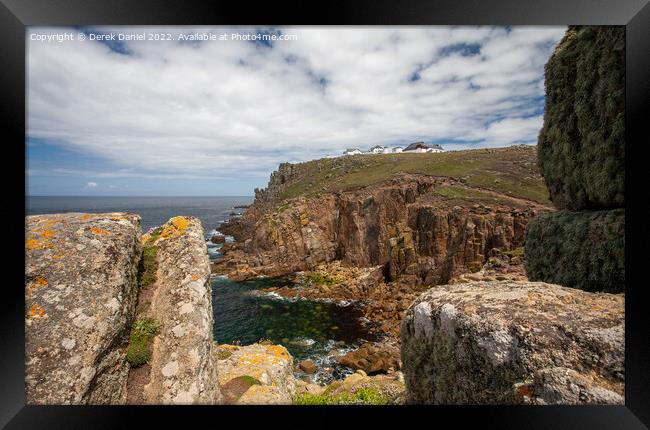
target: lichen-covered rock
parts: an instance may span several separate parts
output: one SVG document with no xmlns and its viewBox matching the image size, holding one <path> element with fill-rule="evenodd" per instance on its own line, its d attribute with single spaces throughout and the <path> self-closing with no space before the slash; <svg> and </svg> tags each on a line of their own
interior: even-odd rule
<svg viewBox="0 0 650 430">
<path fill-rule="evenodd" d="M 592 403 L 623 404 L 624 389 L 624 296 L 603 293 L 591 293 L 539 282 L 507 282 L 481 282 L 433 287 L 419 297 L 408 310 L 402 324 L 402 341 L 401 350 L 408 402 L 419 404 L 562 404 Z"/>
<path fill-rule="evenodd" d="M 219 345 L 215 359 L 218 359 L 218 377 L 225 404 L 291 404 L 296 388 L 296 383 L 293 373 L 293 358 L 283 346 L 262 343 L 245 346 Z"/>
<path fill-rule="evenodd" d="M 544 121 L 538 140 L 539 166 L 549 190 L 551 199 L 558 209 L 612 208 L 624 206 L 625 168 L 625 26 L 570 26 L 565 36 L 560 42 L 545 67 L 546 99 Z"/>
<path fill-rule="evenodd" d="M 585 290 L 617 293 L 625 290 L 625 217 L 624 208 L 607 211 L 586 211 L 576 212 L 565 210 L 536 217 L 529 224 L 526 231 L 525 248 L 526 257 L 525 261 L 526 273 L 531 281 L 542 281 Z"/>
<path fill-rule="evenodd" d="M 144 387 L 144 401 L 149 404 L 216 404 L 220 399 L 216 374 L 216 364 L 213 358 L 213 337 L 212 333 L 213 319 L 209 263 L 202 225 L 197 218 L 179 216 L 171 219 L 163 226 L 159 236 L 154 243 L 157 248 L 158 268 L 155 289 L 148 314 L 161 324 L 160 333 L 154 338 L 150 363 L 150 381 Z"/>
<path fill-rule="evenodd" d="M 25 272 L 26 328 L 26 395 L 28 404 L 123 404 L 126 400 L 126 387 L 128 364 L 125 359 L 125 347 L 137 299 L 137 267 L 141 252 L 140 240 L 140 218 L 137 214 L 117 213 L 91 214 L 70 213 L 65 214 L 26 216 L 26 261 Z"/>
</svg>

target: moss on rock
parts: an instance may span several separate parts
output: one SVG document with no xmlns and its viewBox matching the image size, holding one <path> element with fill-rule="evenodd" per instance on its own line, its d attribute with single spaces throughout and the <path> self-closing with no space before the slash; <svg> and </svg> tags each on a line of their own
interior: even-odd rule
<svg viewBox="0 0 650 430">
<path fill-rule="evenodd" d="M 624 236 L 625 218 L 623 208 L 609 211 L 592 211 L 576 212 L 565 210 L 554 213 L 540 215 L 529 222 L 526 230 L 525 245 L 525 265 L 527 274 L 530 280 L 547 282 L 588 291 L 598 291 L 615 293 L 624 291 L 625 270 Z"/>
<path fill-rule="evenodd" d="M 544 121 L 538 140 L 538 165 L 548 187 L 551 199 L 558 209 L 586 209 L 624 207 L 625 105 L 625 28 L 621 26 L 571 26 L 556 48 L 545 67 L 546 99 Z"/>
</svg>

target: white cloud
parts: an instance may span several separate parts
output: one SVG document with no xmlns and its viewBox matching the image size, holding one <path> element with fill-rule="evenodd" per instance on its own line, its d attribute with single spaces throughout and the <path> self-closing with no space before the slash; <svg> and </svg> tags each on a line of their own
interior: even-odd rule
<svg viewBox="0 0 650 430">
<path fill-rule="evenodd" d="M 288 27 L 281 31 L 297 35 L 298 40 L 277 42 L 271 50 L 249 42 L 219 41 L 191 45 L 172 42 L 127 42 L 132 55 L 119 55 L 98 42 L 28 43 L 28 136 L 49 139 L 70 149 L 105 158 L 121 167 L 114 176 L 211 177 L 265 176 L 281 162 L 303 160 L 341 152 L 345 147 L 369 147 L 376 144 L 392 145 L 423 139 L 479 141 L 482 146 L 501 146 L 521 142 L 534 143 L 541 123 L 541 114 L 530 110 L 543 94 L 543 67 L 555 44 L 564 35 L 565 27 L 516 27 L 512 29 L 480 27 L 354 27 L 348 28 Z M 479 44 L 480 55 L 464 56 L 457 52 L 440 57 L 442 47 Z M 54 33 L 62 30 L 31 27 L 29 32 Z M 162 28 L 161 32 L 188 32 L 187 28 Z M 112 28 L 121 32 L 139 32 L 144 28 Z M 191 30 L 221 32 L 223 28 L 195 28 Z"/>
<path fill-rule="evenodd" d="M 98 187 L 98 184 L 95 182 L 87 182 L 87 183 L 84 188 L 85 189 L 93 189 Z"/>
</svg>

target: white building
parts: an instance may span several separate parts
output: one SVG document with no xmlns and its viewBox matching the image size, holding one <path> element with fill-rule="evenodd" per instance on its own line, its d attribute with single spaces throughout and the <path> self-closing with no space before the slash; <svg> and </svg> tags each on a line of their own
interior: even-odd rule
<svg viewBox="0 0 650 430">
<path fill-rule="evenodd" d="M 403 152 L 403 149 L 400 147 L 394 147 L 392 150 L 393 153 L 399 153 Z"/>
<path fill-rule="evenodd" d="M 443 152 L 444 150 L 440 145 L 436 144 L 432 145 L 428 145 L 423 142 L 418 142 L 408 145 L 402 152 L 413 153 L 426 153 L 439 152 Z"/>
<path fill-rule="evenodd" d="M 344 155 L 358 155 L 363 153 L 360 149 L 356 148 L 349 148 L 344 151 Z"/>
<path fill-rule="evenodd" d="M 370 153 L 379 154 L 388 152 L 388 147 L 380 146 L 379 145 L 372 147 L 369 151 Z"/>
</svg>

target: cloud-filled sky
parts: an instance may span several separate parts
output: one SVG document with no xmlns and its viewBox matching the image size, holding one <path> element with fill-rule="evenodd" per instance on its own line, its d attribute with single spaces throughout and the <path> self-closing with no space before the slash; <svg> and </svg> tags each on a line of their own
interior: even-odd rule
<svg viewBox="0 0 650 430">
<path fill-rule="evenodd" d="M 275 28 L 175 27 L 53 28 L 31 27 L 28 32 L 27 192 L 31 195 L 251 195 L 254 187 L 265 187 L 270 173 L 283 161 L 295 162 L 341 154 L 345 148 L 359 147 L 364 150 L 375 145 L 400 146 L 416 141 L 439 143 L 447 150 L 536 143 L 544 108 L 543 68 L 552 51 L 565 32 L 566 27 L 433 27 L 291 27 Z M 88 41 L 90 34 L 120 34 L 160 33 L 171 35 L 172 41 Z M 231 40 L 231 34 L 282 34 L 293 40 L 259 41 Z M 180 34 L 201 34 L 228 35 L 227 40 L 179 41 Z M 70 32 L 74 41 L 31 40 Z"/>
</svg>

